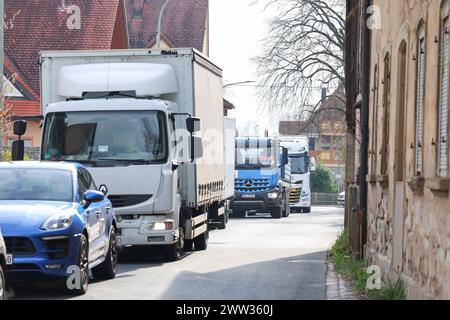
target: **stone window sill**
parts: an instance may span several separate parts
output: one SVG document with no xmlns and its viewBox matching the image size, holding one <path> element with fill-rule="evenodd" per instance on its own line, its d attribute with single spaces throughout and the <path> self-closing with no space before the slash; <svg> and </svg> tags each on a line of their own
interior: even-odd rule
<svg viewBox="0 0 450 320">
<path fill-rule="evenodd" d="M 413 176 L 409 182 L 408 183 L 409 186 L 413 193 L 418 194 L 422 194 L 424 189 L 425 182 L 425 178 L 421 176 Z"/>
<path fill-rule="evenodd" d="M 435 194 L 439 196 L 446 196 L 448 195 L 450 180 L 449 178 L 427 178 L 425 182 L 425 187 L 429 189 Z"/>
</svg>

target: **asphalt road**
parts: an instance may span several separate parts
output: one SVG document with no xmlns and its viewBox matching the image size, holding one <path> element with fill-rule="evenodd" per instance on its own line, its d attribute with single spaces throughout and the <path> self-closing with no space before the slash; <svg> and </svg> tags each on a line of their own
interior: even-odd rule
<svg viewBox="0 0 450 320">
<path fill-rule="evenodd" d="M 242 299 L 246 300 L 265 299 L 283 300 L 302 299 L 326 299 L 326 252 L 343 226 L 343 209 L 332 207 L 315 207 L 311 214 L 292 214 L 288 219 L 274 220 L 264 215 L 242 219 L 231 219 L 226 230 L 217 230 L 210 232 L 209 248 L 205 251 L 190 253 L 176 263 L 165 263 L 156 253 L 140 252 L 128 252 L 119 265 L 119 273 L 114 280 L 99 282 L 91 281 L 88 293 L 84 296 L 75 298 L 61 293 L 49 284 L 36 284 L 16 287 L 11 298 L 20 299 L 179 299 Z"/>
</svg>

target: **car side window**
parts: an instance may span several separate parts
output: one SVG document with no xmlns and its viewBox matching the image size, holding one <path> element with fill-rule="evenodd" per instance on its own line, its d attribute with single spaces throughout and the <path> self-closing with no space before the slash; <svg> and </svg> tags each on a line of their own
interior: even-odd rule
<svg viewBox="0 0 450 320">
<path fill-rule="evenodd" d="M 85 178 L 86 183 L 88 187 L 88 190 L 98 190 L 98 189 L 92 177 L 89 172 L 85 169 L 82 168 L 81 171 L 82 171 Z"/>
<path fill-rule="evenodd" d="M 84 198 L 84 195 L 85 193 L 88 189 L 88 185 L 86 181 L 86 179 L 81 169 L 79 169 L 77 170 L 78 188 L 80 200 L 81 202 Z"/>
</svg>

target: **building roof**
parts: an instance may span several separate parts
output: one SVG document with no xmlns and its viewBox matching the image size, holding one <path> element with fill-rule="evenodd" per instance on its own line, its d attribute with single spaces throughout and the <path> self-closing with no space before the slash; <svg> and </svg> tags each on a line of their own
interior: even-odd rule
<svg viewBox="0 0 450 320">
<path fill-rule="evenodd" d="M 114 46 L 118 48 L 127 46 L 126 32 L 124 20 L 120 29 L 120 19 L 124 19 L 122 0 L 97 0 L 93 1 L 79 0 L 66 1 L 66 10 L 61 7 L 62 1 L 26 0 L 28 1 L 5 0 L 5 15 L 7 23 L 7 29 L 5 33 L 5 52 L 8 57 L 5 61 L 5 70 L 16 75 L 16 82 L 31 92 L 31 96 L 24 95 L 30 100 L 39 100 L 39 71 L 38 56 L 40 51 L 51 50 L 110 49 Z M 67 25 L 74 13 L 65 11 L 73 5 L 80 7 L 80 29 L 69 29 Z M 19 102 L 16 107 L 24 106 L 23 102 Z M 116 38 L 122 38 L 118 43 Z M 36 111 L 39 114 L 39 107 Z"/>
<path fill-rule="evenodd" d="M 204 48 L 208 17 L 208 0 L 172 0 L 167 6 L 162 19 L 161 28 L 161 39 L 171 47 L 193 47 L 202 52 Z M 130 43 L 131 48 L 151 48 L 156 43 L 157 23 L 162 7 L 166 0 L 126 0 L 126 6 Z"/>
</svg>

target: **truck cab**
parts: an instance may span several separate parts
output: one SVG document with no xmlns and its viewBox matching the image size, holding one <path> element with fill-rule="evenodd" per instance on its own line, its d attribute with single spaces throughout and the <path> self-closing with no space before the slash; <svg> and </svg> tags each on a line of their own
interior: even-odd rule
<svg viewBox="0 0 450 320">
<path fill-rule="evenodd" d="M 235 181 L 235 197 L 232 204 L 233 217 L 245 217 L 246 213 L 267 212 L 274 218 L 278 219 L 289 216 L 289 203 L 288 199 L 289 185 L 286 181 L 289 180 L 288 175 L 289 170 L 285 170 L 288 163 L 287 148 L 281 148 L 279 142 L 275 139 L 266 137 L 262 138 L 242 137 L 236 137 L 236 165 L 237 175 Z"/>
</svg>

